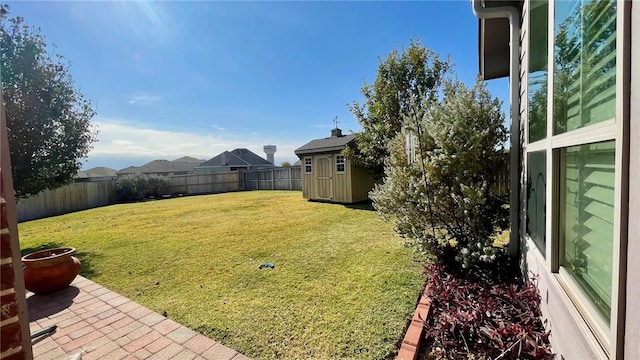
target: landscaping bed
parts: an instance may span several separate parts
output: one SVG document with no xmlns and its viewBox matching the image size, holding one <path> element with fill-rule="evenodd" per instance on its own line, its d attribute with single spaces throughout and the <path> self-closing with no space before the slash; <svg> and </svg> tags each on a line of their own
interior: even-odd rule
<svg viewBox="0 0 640 360">
<path fill-rule="evenodd" d="M 19 224 L 20 242 L 24 253 L 48 247 L 74 246 L 82 263 L 82 275 L 145 306 L 243 353 L 255 359 L 284 358 L 342 358 L 375 359 L 392 358 L 413 311 L 421 288 L 424 284 L 424 261 L 414 257 L 412 250 L 402 246 L 402 240 L 395 236 L 391 224 L 385 223 L 368 206 L 348 206 L 310 202 L 303 199 L 300 192 L 272 191 L 254 191 L 162 200 L 110 206 Z M 265 262 L 273 263 L 275 267 L 258 269 Z"/>
<path fill-rule="evenodd" d="M 425 333 L 418 359 L 422 360 L 443 359 L 554 359 L 549 342 L 550 331 L 546 330 L 541 319 L 540 303 L 541 299 L 534 280 L 524 281 L 518 276 L 518 269 L 498 268 L 490 270 L 476 269 L 472 272 L 452 272 L 443 266 L 429 265 L 427 271 L 429 277 L 424 294 L 431 299 L 431 313 L 425 324 Z"/>
</svg>

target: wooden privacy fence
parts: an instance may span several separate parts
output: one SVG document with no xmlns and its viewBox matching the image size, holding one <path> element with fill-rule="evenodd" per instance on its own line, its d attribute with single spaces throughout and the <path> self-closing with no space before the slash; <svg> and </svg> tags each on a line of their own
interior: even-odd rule
<svg viewBox="0 0 640 360">
<path fill-rule="evenodd" d="M 165 191 L 166 195 L 173 195 L 178 194 L 189 195 L 219 193 L 248 190 L 302 190 L 301 167 L 291 167 L 252 171 L 228 172 L 198 175 L 180 175 L 167 177 L 170 183 Z M 19 200 L 17 204 L 17 216 L 19 222 L 60 215 L 68 213 L 112 204 L 116 203 L 116 180 L 109 181 L 73 183 L 51 191 L 45 191 L 31 198 Z M 500 193 L 506 196 L 509 192 L 509 163 L 505 160 L 505 165 L 498 171 L 496 187 Z"/>
<path fill-rule="evenodd" d="M 170 183 L 167 187 L 166 191 L 167 195 L 172 194 L 204 194 L 230 192 L 241 190 L 240 177 L 240 172 L 223 172 L 218 173 L 195 175 L 179 175 L 167 177 Z"/>
<path fill-rule="evenodd" d="M 68 213 L 112 204 L 116 203 L 115 180 L 108 180 L 110 181 L 73 183 L 53 190 L 44 191 L 35 196 L 25 199 L 21 199 L 16 203 L 17 217 L 19 222 L 65 214 Z"/>
<path fill-rule="evenodd" d="M 235 191 L 259 189 L 263 190 L 278 189 L 301 190 L 300 169 L 283 168 L 263 171 L 240 172 L 236 171 L 197 175 L 179 175 L 166 177 L 169 183 L 164 191 L 165 195 L 192 195 L 231 192 Z M 54 190 L 44 191 L 37 195 L 27 199 L 21 199 L 17 204 L 17 216 L 19 222 L 55 216 L 116 203 L 116 180 L 109 181 L 72 183 Z"/>
<path fill-rule="evenodd" d="M 504 153 L 503 163 L 498 169 L 496 173 L 496 182 L 494 186 L 499 194 L 505 196 L 509 196 L 510 182 L 510 174 L 509 153 Z"/>
<path fill-rule="evenodd" d="M 278 168 L 263 170 L 259 170 L 242 172 L 243 188 L 245 190 L 302 190 L 301 167 L 289 167 L 287 168 Z"/>
</svg>

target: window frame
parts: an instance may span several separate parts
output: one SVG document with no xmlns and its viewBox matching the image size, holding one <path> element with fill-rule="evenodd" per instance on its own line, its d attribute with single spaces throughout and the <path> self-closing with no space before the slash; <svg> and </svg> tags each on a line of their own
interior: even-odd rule
<svg viewBox="0 0 640 360">
<path fill-rule="evenodd" d="M 345 155 L 339 155 L 339 154 L 335 156 L 336 173 L 338 174 L 342 174 L 346 173 L 346 160 L 344 156 Z M 342 170 L 339 170 L 340 165 L 342 165 Z"/>
<path fill-rule="evenodd" d="M 529 102 L 530 98 L 529 89 L 529 77 L 532 72 L 530 68 L 531 64 L 531 52 L 528 50 L 531 49 L 531 22 L 532 10 L 543 5 L 539 3 L 536 7 L 531 7 L 531 0 L 528 1 L 529 6 L 527 10 L 526 23 L 527 21 L 527 37 L 526 35 L 527 43 L 527 62 L 525 70 L 526 76 L 526 90 L 525 95 L 527 99 L 526 113 L 527 117 L 527 122 L 525 127 L 526 131 L 524 139 L 525 143 L 539 143 L 540 145 L 544 145 L 544 140 L 548 139 L 548 131 L 545 131 L 545 134 L 543 138 L 531 142 L 529 129 L 530 121 L 530 111 Z M 554 69 L 550 64 L 549 60 L 554 58 L 549 55 L 549 39 L 551 38 L 549 30 L 549 25 L 551 21 L 550 15 L 548 13 L 547 20 L 547 52 L 546 75 L 547 95 L 549 92 L 550 79 L 549 74 Z M 549 105 L 553 103 L 547 99 L 546 107 L 547 113 L 545 120 L 545 125 L 549 123 L 550 119 L 548 115 Z M 552 1 L 547 0 L 547 8 L 549 12 L 551 11 Z"/>
<path fill-rule="evenodd" d="M 545 148 L 544 150 L 532 151 L 527 151 L 525 154 L 527 165 L 525 173 L 527 177 L 526 182 L 527 186 L 529 184 L 528 180 L 529 174 L 530 176 L 529 165 L 530 155 L 535 154 L 543 153 L 544 157 L 545 171 L 543 180 L 544 182 L 545 198 L 544 216 L 545 220 L 544 231 L 542 242 L 545 246 L 541 248 L 540 243 L 532 238 L 528 230 L 528 226 L 530 217 L 528 212 L 530 208 L 529 204 L 530 198 L 530 193 L 532 189 L 526 186 L 526 208 L 524 212 L 525 227 L 524 232 L 528 240 L 530 240 L 543 258 L 547 257 L 546 247 L 549 240 L 547 237 L 547 221 L 548 215 L 546 211 L 548 206 L 546 194 L 550 191 L 549 187 L 550 181 L 547 164 L 549 159 Z M 536 180 L 537 182 L 537 175 Z"/>
<path fill-rule="evenodd" d="M 557 277 L 562 281 L 564 286 L 570 291 L 570 296 L 574 302 L 582 308 L 582 312 L 586 312 L 584 316 L 591 322 L 590 326 L 600 342 L 610 348 L 610 342 L 607 333 L 611 330 L 610 327 L 613 322 L 614 284 L 613 277 L 615 276 L 614 271 L 615 266 L 614 262 L 615 244 L 616 240 L 615 233 L 615 192 L 616 186 L 614 177 L 614 228 L 612 236 L 612 273 L 611 306 L 610 315 L 611 319 L 609 324 L 606 323 L 596 305 L 592 303 L 587 293 L 570 272 L 561 264 L 565 251 L 565 247 L 566 242 L 562 242 L 560 238 L 561 229 L 559 221 L 556 229 L 558 236 L 557 246 L 558 250 L 557 255 L 558 266 Z M 561 218 L 564 209 L 563 196 L 565 184 L 561 180 L 565 171 L 560 162 L 561 158 L 560 154 L 562 149 L 566 149 L 566 147 L 561 147 L 556 150 L 559 153 L 557 166 L 558 170 L 558 184 L 559 194 L 554 205 L 558 207 L 558 214 Z M 616 178 L 619 171 L 615 171 Z M 593 143 L 586 143 L 585 145 L 595 144 Z M 617 161 L 617 153 L 615 159 Z"/>
<path fill-rule="evenodd" d="M 303 162 L 304 160 L 304 165 L 303 163 L 304 169 L 304 173 L 307 174 L 312 174 L 313 172 L 312 157 L 304 157 Z"/>
<path fill-rule="evenodd" d="M 526 121 L 521 121 L 525 134 L 522 143 L 522 162 L 525 167 L 523 174 L 528 172 L 528 153 L 545 150 L 547 171 L 546 215 L 546 248 L 544 257 L 526 231 L 521 232 L 529 249 L 535 249 L 533 253 L 551 274 L 552 283 L 557 287 L 565 304 L 580 327 L 593 335 L 589 341 L 597 345 L 610 357 L 621 357 L 624 346 L 624 310 L 625 298 L 620 296 L 625 292 L 626 278 L 626 235 L 623 222 L 627 217 L 629 205 L 623 201 L 623 194 L 628 194 L 628 182 L 624 175 L 628 173 L 629 155 L 628 133 L 629 125 L 629 80 L 626 84 L 624 79 L 630 79 L 630 60 L 625 57 L 625 49 L 630 49 L 630 33 L 631 5 L 625 1 L 617 0 L 616 5 L 616 51 L 615 117 L 610 119 L 559 134 L 554 134 L 554 86 L 547 86 L 547 131 L 546 138 L 529 144 L 529 99 L 528 92 L 529 72 L 528 55 L 522 58 L 527 64 L 522 64 L 521 78 L 522 86 L 528 86 L 521 94 L 521 101 L 525 103 L 521 113 L 526 117 Z M 561 251 L 559 214 L 560 208 L 560 155 L 561 149 L 572 146 L 601 142 L 615 140 L 613 222 L 611 310 L 609 327 L 601 318 L 595 307 L 582 289 L 560 264 Z M 557 0 L 548 0 L 548 71 L 547 84 L 554 84 L 555 70 L 555 30 L 556 20 L 555 11 Z M 522 36 L 522 41 L 524 49 L 529 49 L 529 36 Z M 523 14 L 526 30 L 530 31 L 529 14 Z M 521 213 L 521 221 L 527 221 L 526 207 Z M 521 180 L 524 194 L 528 191 L 526 183 Z M 530 12 L 530 1 L 525 4 L 525 11 Z"/>
</svg>

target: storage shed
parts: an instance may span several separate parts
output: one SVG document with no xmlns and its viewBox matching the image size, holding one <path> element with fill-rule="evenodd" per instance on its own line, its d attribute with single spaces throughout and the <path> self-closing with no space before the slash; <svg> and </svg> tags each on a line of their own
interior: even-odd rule
<svg viewBox="0 0 640 360">
<path fill-rule="evenodd" d="M 364 168 L 354 165 L 342 155 L 342 151 L 356 140 L 356 134 L 344 135 L 340 129 L 336 128 L 331 131 L 331 137 L 314 140 L 295 150 L 295 154 L 300 158 L 302 167 L 302 181 L 303 197 L 312 200 L 318 200 L 339 203 L 355 203 L 368 200 L 368 194 L 374 185 L 374 179 L 371 173 Z"/>
</svg>

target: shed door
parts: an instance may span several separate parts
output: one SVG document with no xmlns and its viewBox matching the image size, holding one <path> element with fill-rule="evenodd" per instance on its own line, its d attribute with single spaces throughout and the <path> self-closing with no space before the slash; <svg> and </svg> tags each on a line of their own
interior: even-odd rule
<svg viewBox="0 0 640 360">
<path fill-rule="evenodd" d="M 332 166 L 331 155 L 326 156 L 318 157 L 317 156 L 316 165 L 317 170 L 316 174 L 317 190 L 318 192 L 317 197 L 320 199 L 326 199 L 328 200 L 332 198 Z"/>
</svg>

